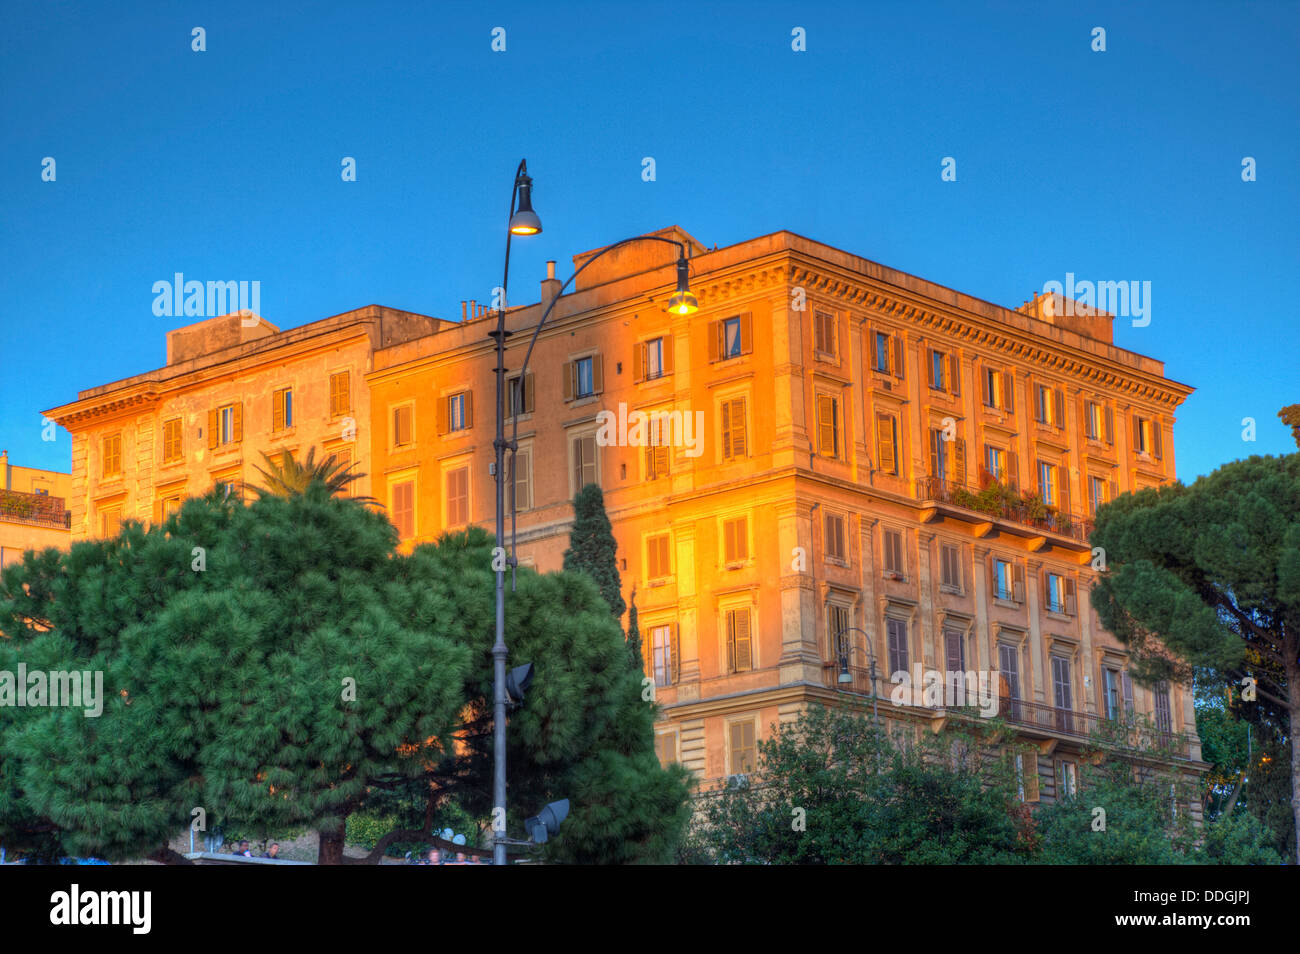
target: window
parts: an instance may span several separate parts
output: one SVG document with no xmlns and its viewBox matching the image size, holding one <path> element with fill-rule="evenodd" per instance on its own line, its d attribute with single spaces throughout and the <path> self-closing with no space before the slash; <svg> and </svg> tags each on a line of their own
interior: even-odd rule
<svg viewBox="0 0 1300 954">
<path fill-rule="evenodd" d="M 729 774 L 745 774 L 752 773 L 756 767 L 755 726 L 752 720 L 729 723 L 728 729 L 729 751 Z"/>
<path fill-rule="evenodd" d="M 527 372 L 524 376 L 521 388 L 521 378 L 516 376 L 509 379 L 509 396 L 508 415 L 512 417 L 522 414 L 532 413 L 534 409 L 534 389 L 532 372 Z"/>
<path fill-rule="evenodd" d="M 993 569 L 993 577 L 992 582 L 993 594 L 997 599 L 1013 601 L 1017 603 L 1024 603 L 1024 571 L 1022 566 L 1007 560 L 992 557 Z"/>
<path fill-rule="evenodd" d="M 678 660 L 677 643 L 673 625 L 666 624 L 652 627 L 650 633 L 652 672 L 655 686 L 662 687 L 673 685 L 678 679 Z"/>
<path fill-rule="evenodd" d="M 178 494 L 174 494 L 163 498 L 159 502 L 159 515 L 162 520 L 166 520 L 173 514 L 179 512 L 182 504 L 182 497 Z"/>
<path fill-rule="evenodd" d="M 1064 428 L 1064 394 L 1062 390 L 1039 384 L 1035 388 L 1035 420 L 1040 423 L 1060 429 Z"/>
<path fill-rule="evenodd" d="M 351 409 L 350 396 L 350 374 L 346 371 L 330 374 L 330 414 L 332 418 L 341 416 L 349 413 Z"/>
<path fill-rule="evenodd" d="M 182 422 L 180 418 L 175 418 L 164 422 L 163 427 L 163 462 L 171 462 L 179 460 L 183 457 L 182 434 Z"/>
<path fill-rule="evenodd" d="M 946 355 L 942 352 L 931 349 L 930 354 L 930 388 L 937 390 L 947 391 L 947 380 Z"/>
<path fill-rule="evenodd" d="M 1049 611 L 1069 615 L 1075 615 L 1075 584 L 1073 580 L 1053 572 L 1046 572 L 1044 579 L 1044 594 L 1046 607 Z"/>
<path fill-rule="evenodd" d="M 826 512 L 824 521 L 825 543 L 825 553 L 828 558 L 840 561 L 846 561 L 845 528 L 845 519 L 843 515 Z"/>
<path fill-rule="evenodd" d="M 104 509 L 100 511 L 100 524 L 101 536 L 106 538 L 117 536 L 121 528 L 121 507 L 117 506 Z"/>
<path fill-rule="evenodd" d="M 1073 732 L 1073 722 L 1072 713 L 1073 703 L 1070 668 L 1070 660 L 1061 656 L 1054 655 L 1050 658 L 1053 683 L 1054 703 L 1056 710 L 1056 726 L 1059 731 Z"/>
<path fill-rule="evenodd" d="M 1158 422 L 1146 418 L 1134 417 L 1134 448 L 1137 453 L 1152 456 L 1157 459 L 1162 459 L 1162 446 L 1160 428 Z"/>
<path fill-rule="evenodd" d="M 655 752 L 660 762 L 664 766 L 677 762 L 678 758 L 677 752 L 679 734 L 675 729 L 656 733 L 655 738 Z"/>
<path fill-rule="evenodd" d="M 656 417 L 651 418 L 648 437 L 645 447 L 645 476 L 648 481 L 669 475 L 670 470 L 670 442 L 671 436 L 666 421 L 662 422 Z"/>
<path fill-rule="evenodd" d="M 1012 719 L 1019 718 L 1018 701 L 1022 698 L 1021 693 L 1018 668 L 1018 654 L 1015 647 L 1004 643 L 999 643 L 998 650 L 1000 697 L 1002 707 Z"/>
<path fill-rule="evenodd" d="M 1168 682 L 1159 682 L 1154 690 L 1155 726 L 1157 731 L 1169 734 L 1172 730 L 1171 702 Z"/>
<path fill-rule="evenodd" d="M 1003 411 L 1008 414 L 1014 413 L 1013 386 L 1013 377 L 1012 372 L 985 367 L 983 378 L 983 402 L 985 406 Z"/>
<path fill-rule="evenodd" d="M 415 486 L 414 481 L 409 480 L 395 483 L 392 488 L 392 521 L 399 534 L 399 538 L 403 540 L 411 538 L 415 532 Z"/>
<path fill-rule="evenodd" d="M 747 453 L 746 399 L 742 396 L 721 401 L 722 456 L 724 460 L 731 460 L 745 457 Z"/>
<path fill-rule="evenodd" d="M 446 472 L 446 521 L 448 526 L 457 526 L 470 523 L 469 478 L 469 468 L 464 466 Z"/>
<path fill-rule="evenodd" d="M 883 473 L 897 475 L 899 471 L 898 456 L 897 418 L 890 414 L 878 413 L 876 417 L 878 467 Z"/>
<path fill-rule="evenodd" d="M 1120 676 L 1119 671 L 1105 666 L 1102 671 L 1103 679 L 1103 698 L 1105 718 L 1109 720 L 1118 720 L 1121 715 Z"/>
<path fill-rule="evenodd" d="M 409 404 L 392 409 L 392 447 L 398 448 L 410 445 L 413 439 L 413 428 L 412 424 L 413 406 Z"/>
<path fill-rule="evenodd" d="M 836 458 L 840 457 L 840 447 L 838 439 L 840 431 L 839 401 L 836 397 L 826 394 L 816 394 L 816 400 L 818 453 L 825 457 Z"/>
<path fill-rule="evenodd" d="M 958 592 L 962 591 L 962 578 L 959 546 L 952 544 L 941 544 L 942 585 L 950 588 Z"/>
<path fill-rule="evenodd" d="M 1015 754 L 1014 759 L 1015 770 L 1019 797 L 1024 802 L 1035 802 L 1039 800 L 1038 754 L 1033 751 Z"/>
<path fill-rule="evenodd" d="M 725 620 L 728 655 L 728 670 L 732 673 L 748 671 L 754 668 L 753 664 L 750 609 L 746 607 L 727 610 Z"/>
<path fill-rule="evenodd" d="M 566 401 L 589 398 L 603 390 L 603 366 L 599 355 L 591 355 L 567 362 L 564 380 L 564 397 Z"/>
<path fill-rule="evenodd" d="M 724 565 L 730 566 L 746 562 L 749 558 L 748 543 L 748 521 L 746 516 L 728 519 L 723 521 L 723 538 Z"/>
<path fill-rule="evenodd" d="M 642 344 L 644 366 L 644 379 L 657 379 L 665 374 L 664 365 L 664 338 L 655 338 Z"/>
<path fill-rule="evenodd" d="M 278 432 L 291 428 L 293 423 L 292 412 L 292 388 L 283 388 L 274 391 L 272 397 L 272 432 Z"/>
<path fill-rule="evenodd" d="M 588 484 L 599 483 L 599 478 L 596 454 L 596 442 L 594 434 L 575 438 L 572 442 L 573 456 L 573 497 Z"/>
<path fill-rule="evenodd" d="M 1043 503 L 1048 506 L 1056 506 L 1058 501 L 1056 474 L 1056 467 L 1050 463 L 1041 460 L 1037 463 L 1039 491 Z"/>
<path fill-rule="evenodd" d="M 835 318 L 832 313 L 818 310 L 814 314 L 814 335 L 815 349 L 818 354 L 834 358 L 836 351 Z"/>
<path fill-rule="evenodd" d="M 883 561 L 886 574 L 893 574 L 896 579 L 902 579 L 905 575 L 905 565 L 903 551 L 903 541 L 901 531 L 891 530 L 885 530 L 883 534 Z"/>
<path fill-rule="evenodd" d="M 346 472 L 351 466 L 353 462 L 353 450 L 351 446 L 339 447 L 329 451 L 329 455 L 340 468 L 340 473 Z M 350 492 L 349 485 L 344 485 L 338 492 L 339 496 L 349 496 Z"/>
<path fill-rule="evenodd" d="M 890 337 L 887 333 L 877 332 L 875 336 L 874 363 L 875 370 L 886 374 L 890 373 Z"/>
<path fill-rule="evenodd" d="M 510 486 L 513 495 L 511 499 L 513 510 L 517 512 L 522 512 L 530 509 L 532 504 L 531 469 L 531 449 L 520 449 L 511 456 L 510 467 Z"/>
<path fill-rule="evenodd" d="M 242 441 L 242 401 L 214 409 L 209 411 L 209 450 L 215 448 Z"/>
<path fill-rule="evenodd" d="M 1091 511 L 1092 515 L 1096 515 L 1100 507 L 1107 502 L 1107 492 L 1106 482 L 1103 477 L 1091 476 L 1089 480 L 1090 501 Z"/>
<path fill-rule="evenodd" d="M 1073 761 L 1058 760 L 1056 764 L 1057 782 L 1057 791 L 1058 797 L 1065 799 L 1073 798 L 1077 791 L 1077 770 L 1076 765 Z"/>
<path fill-rule="evenodd" d="M 649 536 L 646 540 L 646 573 L 648 581 L 662 580 L 671 577 L 670 534 L 662 533 Z"/>
<path fill-rule="evenodd" d="M 109 478 L 121 476 L 122 472 L 122 438 L 120 433 L 106 436 L 102 439 L 101 478 Z"/>
<path fill-rule="evenodd" d="M 850 610 L 846 607 L 834 603 L 827 605 L 827 633 L 833 659 L 838 659 L 841 651 L 848 652 L 848 648 L 852 635 L 849 631 L 851 624 Z"/>
<path fill-rule="evenodd" d="M 1104 406 L 1098 402 L 1088 401 L 1085 405 L 1086 436 L 1090 439 L 1100 441 L 1104 438 L 1106 444 L 1113 444 L 1113 410 L 1108 406 Z"/>
<path fill-rule="evenodd" d="M 1018 457 L 1015 452 L 990 445 L 985 445 L 985 470 L 990 480 L 1000 482 L 1013 489 L 1018 488 Z"/>
<path fill-rule="evenodd" d="M 961 632 L 947 628 L 944 632 L 945 650 L 945 659 L 948 672 L 957 673 L 964 673 L 966 669 L 964 639 Z"/>
<path fill-rule="evenodd" d="M 465 391 L 453 394 L 445 398 L 446 408 L 446 416 L 445 421 L 440 421 L 440 433 L 452 433 L 467 430 L 472 427 L 472 392 Z"/>
<path fill-rule="evenodd" d="M 892 617 L 887 617 L 886 622 L 889 674 L 909 671 L 909 659 L 906 621 Z"/>
<path fill-rule="evenodd" d="M 709 359 L 711 363 L 726 360 L 750 353 L 752 349 L 752 315 L 745 313 L 709 323 Z"/>
<path fill-rule="evenodd" d="M 946 481 L 948 477 L 949 465 L 948 442 L 945 438 L 945 431 L 940 428 L 931 428 L 930 433 L 930 457 L 929 464 L 930 476 L 941 481 Z"/>
</svg>

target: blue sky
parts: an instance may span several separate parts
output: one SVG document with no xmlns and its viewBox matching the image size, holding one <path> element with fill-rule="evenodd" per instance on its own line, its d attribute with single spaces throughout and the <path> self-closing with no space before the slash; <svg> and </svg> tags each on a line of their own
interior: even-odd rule
<svg viewBox="0 0 1300 954">
<path fill-rule="evenodd" d="M 284 329 L 373 302 L 456 319 L 462 298 L 487 299 L 500 280 L 503 223 L 516 161 L 527 157 L 545 233 L 514 248 L 511 301 L 535 301 L 548 258 L 567 276 L 572 254 L 673 223 L 712 247 L 785 228 L 1011 308 L 1056 279 L 1151 281 L 1151 324 L 1115 321 L 1116 344 L 1165 360 L 1167 375 L 1199 389 L 1181 409 L 1175 431 L 1179 477 L 1189 481 L 1230 459 L 1295 450 L 1276 410 L 1300 400 L 1295 287 L 1299 271 L 1300 3 L 989 4 L 947 3 L 40 3 L 7 1 L 0 11 L 0 341 L 0 443 L 18 464 L 68 469 L 69 436 L 42 442 L 40 411 L 75 399 L 76 392 L 164 364 L 164 332 L 190 320 L 154 316 L 152 285 L 178 272 L 202 280 L 260 280 L 262 315 Z M 342 157 L 356 157 L 357 182 L 341 181 Z M 957 159 L 957 181 L 940 181 L 943 157 Z M 194 26 L 206 29 L 206 52 L 190 50 Z M 1257 182 L 1241 181 L 1245 156 L 1257 160 Z M 1093 27 L 1106 28 L 1106 52 L 1091 50 Z M 807 51 L 791 51 L 792 28 L 806 30 Z M 41 181 L 43 157 L 55 157 L 57 180 Z M 644 156 L 656 159 L 656 181 L 641 180 Z M 506 28 L 506 52 L 491 51 L 496 26 Z M 1245 417 L 1257 420 L 1257 441 L 1241 439 Z"/>
</svg>

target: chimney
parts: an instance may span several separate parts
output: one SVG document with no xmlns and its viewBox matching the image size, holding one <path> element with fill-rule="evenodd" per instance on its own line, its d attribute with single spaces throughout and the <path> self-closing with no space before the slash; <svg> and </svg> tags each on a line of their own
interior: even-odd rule
<svg viewBox="0 0 1300 954">
<path fill-rule="evenodd" d="M 547 262 L 547 277 L 541 283 L 541 303 L 544 309 L 554 298 L 559 295 L 562 284 L 555 276 L 555 269 L 556 263 L 553 259 Z"/>
<path fill-rule="evenodd" d="M 467 300 L 462 300 L 462 323 L 468 319 L 468 305 Z"/>
</svg>

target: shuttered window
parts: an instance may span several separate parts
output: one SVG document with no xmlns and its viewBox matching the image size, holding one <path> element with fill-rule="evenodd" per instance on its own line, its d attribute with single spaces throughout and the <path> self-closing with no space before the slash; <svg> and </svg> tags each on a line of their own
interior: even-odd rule
<svg viewBox="0 0 1300 954">
<path fill-rule="evenodd" d="M 180 417 L 163 422 L 163 457 L 164 463 L 179 460 L 183 457 L 182 434 L 182 422 Z"/>
<path fill-rule="evenodd" d="M 710 322 L 707 329 L 709 361 L 713 363 L 741 356 L 752 352 L 752 317 L 750 312 Z"/>
<path fill-rule="evenodd" d="M 676 729 L 655 733 L 655 753 L 661 764 L 665 767 L 678 761 L 678 746 L 679 734 Z"/>
<path fill-rule="evenodd" d="M 532 505 L 531 464 L 531 451 L 527 449 L 522 449 L 511 455 L 510 466 L 510 485 L 513 496 L 512 501 L 513 509 L 517 512 L 529 510 Z"/>
<path fill-rule="evenodd" d="M 883 557 L 884 567 L 887 572 L 894 573 L 901 577 L 905 575 L 905 567 L 903 551 L 903 540 L 901 531 L 885 530 L 883 534 Z"/>
<path fill-rule="evenodd" d="M 965 649 L 963 636 L 958 630 L 944 630 L 945 652 L 945 659 L 948 673 L 965 673 Z"/>
<path fill-rule="evenodd" d="M 350 413 L 351 408 L 350 397 L 350 376 L 348 371 L 330 374 L 330 411 L 331 417 L 336 417 Z"/>
<path fill-rule="evenodd" d="M 439 433 L 452 433 L 470 429 L 473 425 L 473 416 L 472 393 L 467 390 L 450 395 L 442 399 L 443 406 L 440 410 L 439 427 Z"/>
<path fill-rule="evenodd" d="M 825 536 L 826 557 L 842 561 L 846 560 L 845 533 L 845 518 L 841 515 L 827 512 L 825 516 L 824 526 Z"/>
<path fill-rule="evenodd" d="M 818 452 L 821 456 L 837 459 L 840 455 L 840 447 L 838 439 L 840 431 L 839 402 L 833 395 L 819 394 L 816 397 Z"/>
<path fill-rule="evenodd" d="M 461 467 L 447 472 L 446 479 L 446 502 L 447 526 L 457 526 L 469 523 L 469 467 Z"/>
<path fill-rule="evenodd" d="M 122 472 L 122 438 L 120 433 L 106 436 L 102 439 L 101 478 L 107 478 L 120 476 Z"/>
<path fill-rule="evenodd" d="M 399 537 L 404 540 L 413 536 L 415 532 L 414 493 L 415 485 L 413 481 L 403 481 L 393 485 L 392 492 L 392 520 L 399 533 Z"/>
<path fill-rule="evenodd" d="M 1121 716 L 1120 673 L 1116 670 L 1108 667 L 1103 669 L 1103 697 L 1105 718 L 1109 720 L 1118 720 Z"/>
<path fill-rule="evenodd" d="M 747 438 L 746 401 L 743 396 L 724 400 L 721 405 L 722 454 L 724 461 L 742 458 L 747 455 Z"/>
<path fill-rule="evenodd" d="M 834 358 L 837 351 L 836 346 L 835 321 L 833 313 L 817 310 L 814 314 L 814 328 L 815 350 L 821 355 Z"/>
<path fill-rule="evenodd" d="M 748 774 L 754 772 L 756 768 L 755 728 L 752 720 L 731 723 L 728 727 L 729 737 L 729 766 L 731 774 Z"/>
<path fill-rule="evenodd" d="M 293 426 L 293 400 L 291 388 L 282 388 L 273 392 L 272 412 L 273 412 L 272 430 L 278 432 Z"/>
<path fill-rule="evenodd" d="M 1040 796 L 1037 753 L 1031 751 L 1014 754 L 1014 761 L 1017 781 L 1018 795 L 1023 802 L 1036 802 L 1040 800 Z"/>
<path fill-rule="evenodd" d="M 1070 666 L 1070 661 L 1064 657 L 1053 655 L 1051 661 L 1054 705 L 1057 710 L 1057 728 L 1067 732 L 1073 731 L 1072 720 L 1073 699 Z"/>
<path fill-rule="evenodd" d="M 392 446 L 396 448 L 405 447 L 412 443 L 413 435 L 412 421 L 413 417 L 413 409 L 411 405 L 404 405 L 392 409 Z"/>
<path fill-rule="evenodd" d="M 1046 506 L 1056 506 L 1058 502 L 1057 489 L 1056 467 L 1051 463 L 1041 460 L 1037 462 L 1039 495 Z"/>
<path fill-rule="evenodd" d="M 644 449 L 645 457 L 646 480 L 652 480 L 669 475 L 670 467 L 670 448 L 667 442 L 667 437 L 659 427 L 652 427 L 649 439 Z"/>
<path fill-rule="evenodd" d="M 594 435 L 575 438 L 573 442 L 573 496 L 588 484 L 599 483 L 599 479 L 596 455 L 596 443 Z"/>
<path fill-rule="evenodd" d="M 650 633 L 651 660 L 654 683 L 657 687 L 666 687 L 675 684 L 679 677 L 678 650 L 675 625 L 666 624 L 652 627 Z"/>
<path fill-rule="evenodd" d="M 724 563 L 728 565 L 742 563 L 748 560 L 749 556 L 748 545 L 748 522 L 747 517 L 738 517 L 723 521 L 724 551 Z"/>
<path fill-rule="evenodd" d="M 929 386 L 936 390 L 947 391 L 948 367 L 946 354 L 936 349 L 929 349 Z"/>
<path fill-rule="evenodd" d="M 878 331 L 875 336 L 874 361 L 874 370 L 887 374 L 890 372 L 891 360 L 891 352 L 890 335 Z"/>
<path fill-rule="evenodd" d="M 851 626 L 850 610 L 846 607 L 836 604 L 829 604 L 827 608 L 827 634 L 832 658 L 837 659 L 840 654 L 847 651 L 850 644 L 851 635 L 848 631 Z"/>
<path fill-rule="evenodd" d="M 509 379 L 509 401 L 508 416 L 513 417 L 520 414 L 527 414 L 534 412 L 534 393 L 533 372 L 527 372 L 524 376 L 521 387 L 521 378 L 516 376 Z"/>
<path fill-rule="evenodd" d="M 956 589 L 960 592 L 962 588 L 962 580 L 960 556 L 960 550 L 957 545 L 949 544 L 941 544 L 942 585 Z"/>
<path fill-rule="evenodd" d="M 340 447 L 330 451 L 329 455 L 340 468 L 340 473 L 346 472 L 353 462 L 353 451 L 351 447 Z M 338 496 L 346 497 L 350 495 L 350 485 L 345 485 L 338 490 Z"/>
<path fill-rule="evenodd" d="M 876 418 L 877 426 L 877 452 L 879 469 L 886 474 L 898 475 L 898 458 L 897 419 L 891 414 L 878 414 Z"/>
<path fill-rule="evenodd" d="M 1154 690 L 1155 726 L 1157 731 L 1167 733 L 1172 732 L 1171 704 L 1169 686 L 1168 682 L 1160 682 Z"/>
<path fill-rule="evenodd" d="M 1018 654 L 1015 647 L 1001 642 L 998 647 L 999 679 L 999 693 L 1002 707 L 1010 718 L 1018 718 L 1020 709 L 1015 703 L 1022 698 L 1019 675 Z"/>
<path fill-rule="evenodd" d="M 210 410 L 208 419 L 209 433 L 208 445 L 210 449 L 242 441 L 242 401 Z"/>
<path fill-rule="evenodd" d="M 119 532 L 121 528 L 121 507 L 114 507 L 100 511 L 101 531 L 101 536 L 106 538 L 116 536 Z"/>
<path fill-rule="evenodd" d="M 751 620 L 751 612 L 749 608 L 737 608 L 726 611 L 726 624 L 729 672 L 750 671 L 753 667 Z"/>
<path fill-rule="evenodd" d="M 889 666 L 889 677 L 898 672 L 907 672 L 909 668 L 909 657 L 906 621 L 889 616 L 886 621 L 888 660 Z"/>
<path fill-rule="evenodd" d="M 652 581 L 664 579 L 671 576 L 670 548 L 670 536 L 666 533 L 649 536 L 646 541 L 647 557 L 647 580 Z"/>
</svg>

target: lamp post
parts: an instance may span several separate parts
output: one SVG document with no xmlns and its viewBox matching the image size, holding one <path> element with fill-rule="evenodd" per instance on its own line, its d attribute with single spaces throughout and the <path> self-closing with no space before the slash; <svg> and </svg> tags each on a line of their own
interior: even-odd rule
<svg viewBox="0 0 1300 954">
<path fill-rule="evenodd" d="M 870 648 L 859 649 L 848 637 L 849 633 L 857 632 L 863 635 L 866 647 L 870 647 L 870 636 L 862 629 L 855 627 L 846 627 L 834 635 L 838 666 L 837 675 L 837 683 L 842 685 L 854 683 L 854 677 L 850 669 L 850 659 L 852 651 L 859 650 L 868 656 L 874 724 L 879 725 L 878 710 L 878 696 L 876 685 L 878 677 L 876 656 Z"/>
<path fill-rule="evenodd" d="M 494 708 L 493 865 L 506 865 L 506 772 L 507 650 L 504 631 L 504 565 L 510 565 L 513 591 L 516 557 L 516 496 L 511 493 L 511 536 L 508 560 L 499 559 L 504 553 L 505 469 L 505 450 L 511 451 L 509 474 L 513 475 L 517 445 L 518 415 L 514 413 L 511 438 L 506 442 L 504 435 L 506 404 L 506 368 L 504 362 L 505 342 L 510 333 L 504 326 L 511 237 L 540 234 L 541 223 L 531 204 L 531 179 L 527 174 L 525 161 L 521 161 L 517 170 L 511 202 L 505 254 L 505 272 L 498 304 L 497 327 L 489 336 L 494 339 L 496 350 L 496 436 L 494 441 L 496 493 L 496 607 L 495 640 L 492 652 L 494 660 Z M 567 287 L 593 262 L 615 249 L 640 241 L 658 241 L 676 246 L 678 250 L 676 289 L 665 309 L 674 314 L 689 315 L 698 310 L 698 302 L 689 287 L 689 265 L 684 244 L 676 240 L 650 235 L 627 238 L 604 248 L 584 262 L 560 288 L 546 306 L 531 338 L 519 374 L 521 396 L 529 361 L 541 330 Z"/>
</svg>

